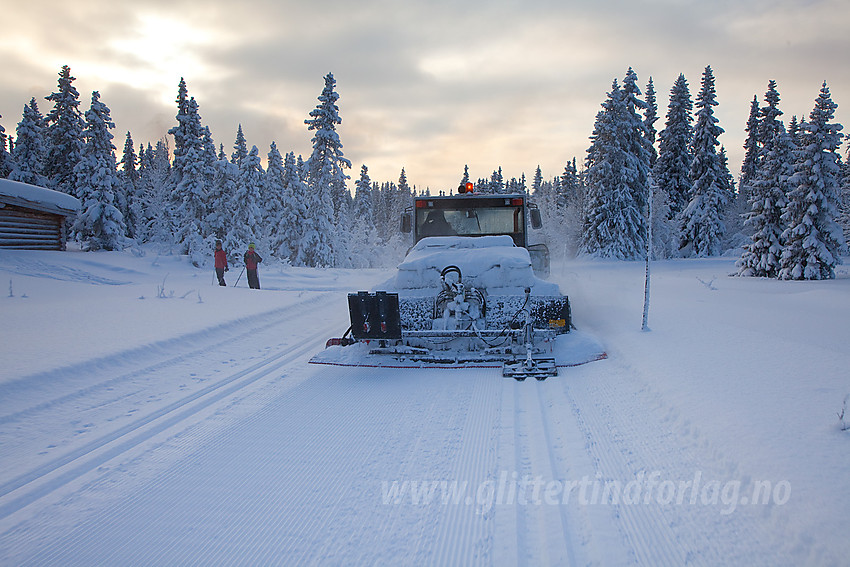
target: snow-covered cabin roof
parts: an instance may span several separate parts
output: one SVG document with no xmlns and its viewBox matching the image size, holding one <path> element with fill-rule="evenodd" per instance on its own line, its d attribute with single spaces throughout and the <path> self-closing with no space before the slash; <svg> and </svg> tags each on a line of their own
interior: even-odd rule
<svg viewBox="0 0 850 567">
<path fill-rule="evenodd" d="M 80 208 L 80 200 L 70 195 L 46 188 L 6 179 L 0 179 L 0 202 L 60 215 L 67 216 L 77 214 Z"/>
</svg>

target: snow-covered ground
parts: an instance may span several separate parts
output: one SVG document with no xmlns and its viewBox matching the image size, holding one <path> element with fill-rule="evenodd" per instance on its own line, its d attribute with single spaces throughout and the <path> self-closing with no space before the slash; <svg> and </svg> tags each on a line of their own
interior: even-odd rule
<svg viewBox="0 0 850 567">
<path fill-rule="evenodd" d="M 312 270 L 260 265 L 261 291 L 213 285 L 212 271 L 193 268 L 183 258 L 156 254 L 0 251 L 0 565 L 285 565 L 308 564 L 607 565 L 644 564 L 846 565 L 850 560 L 850 540 L 846 533 L 850 492 L 850 431 L 841 431 L 838 415 L 850 391 L 850 268 L 841 266 L 837 281 L 787 282 L 732 277 L 734 258 L 654 263 L 649 332 L 641 332 L 644 266 L 639 263 L 584 261 L 554 266 L 552 277 L 572 299 L 575 324 L 604 341 L 610 358 L 567 370 L 545 382 L 504 380 L 495 369 L 395 370 L 310 365 L 307 360 L 347 326 L 346 292 L 369 288 L 393 274 L 387 271 Z"/>
</svg>

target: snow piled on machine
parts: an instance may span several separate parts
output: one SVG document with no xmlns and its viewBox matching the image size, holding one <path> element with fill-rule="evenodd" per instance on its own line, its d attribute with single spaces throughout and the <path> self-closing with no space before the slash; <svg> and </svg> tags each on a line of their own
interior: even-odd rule
<svg viewBox="0 0 850 567">
<path fill-rule="evenodd" d="M 428 237 L 421 240 L 412 248 L 403 262 L 399 265 L 397 275 L 376 289 L 401 292 L 417 290 L 430 291 L 442 287 L 441 274 L 447 266 L 457 266 L 460 270 L 465 285 L 485 290 L 499 289 L 502 294 L 523 294 L 525 288 L 532 288 L 532 295 L 561 295 L 557 285 L 543 280 L 535 276 L 527 249 L 515 246 L 510 235 L 497 236 L 467 237 Z"/>
</svg>

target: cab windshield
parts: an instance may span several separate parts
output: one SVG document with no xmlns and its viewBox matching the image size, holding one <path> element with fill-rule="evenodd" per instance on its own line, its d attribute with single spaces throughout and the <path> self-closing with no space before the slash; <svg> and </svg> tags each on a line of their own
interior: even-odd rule
<svg viewBox="0 0 850 567">
<path fill-rule="evenodd" d="M 430 236 L 456 236 L 511 235 L 518 246 L 523 246 L 522 237 L 524 225 L 523 210 L 522 206 L 477 207 L 473 208 L 460 206 L 454 207 L 449 206 L 437 208 L 416 208 L 416 229 L 417 241 L 422 238 Z"/>
</svg>

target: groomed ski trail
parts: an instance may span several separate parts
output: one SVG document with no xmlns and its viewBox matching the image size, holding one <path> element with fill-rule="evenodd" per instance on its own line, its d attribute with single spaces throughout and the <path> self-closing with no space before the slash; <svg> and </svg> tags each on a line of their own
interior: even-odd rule
<svg viewBox="0 0 850 567">
<path fill-rule="evenodd" d="M 2 440 L 5 456 L 2 467 L 5 479 L 0 485 L 0 532 L 15 522 L 30 505 L 87 478 L 88 474 L 106 467 L 107 463 L 139 450 L 158 437 L 172 437 L 206 419 L 223 403 L 246 397 L 277 378 L 277 371 L 319 349 L 333 325 L 326 324 L 294 340 L 288 328 L 290 319 L 313 311 L 333 294 L 323 293 L 309 295 L 305 300 L 255 316 L 114 355 L 3 384 L 0 420 L 4 432 Z M 24 431 L 15 424 L 54 420 L 67 420 L 67 438 L 54 440 L 32 456 L 32 449 L 38 449 L 38 431 Z M 223 368 L 204 376 L 188 371 L 199 359 L 219 356 Z M 247 354 L 246 344 L 258 341 L 268 345 L 278 343 L 277 351 L 265 346 L 238 362 L 234 357 L 240 349 Z M 33 396 L 34 389 L 41 395 Z"/>
<path fill-rule="evenodd" d="M 18 420 L 36 421 L 32 412 L 71 417 L 82 411 L 91 426 L 57 444 L 55 457 L 50 451 L 0 484 L 0 559 L 14 565 L 175 564 L 282 565 L 319 564 L 467 565 L 708 564 L 726 561 L 780 564 L 783 553 L 765 526 L 782 528 L 753 515 L 771 514 L 767 507 L 742 508 L 726 516 L 715 506 L 658 504 L 654 497 L 630 503 L 605 500 L 601 491 L 606 481 L 626 483 L 644 473 L 658 472 L 658 480 L 687 481 L 697 471 L 708 478 L 747 477 L 737 464 L 722 457 L 700 433 L 683 426 L 673 407 L 651 389 L 651 381 L 615 346 L 609 359 L 563 371 L 543 382 L 506 380 L 496 369 L 368 369 L 309 365 L 306 360 L 323 344 L 342 303 L 320 293 L 290 307 L 239 323 L 237 331 L 219 329 L 132 354 L 122 371 L 119 360 L 91 361 L 87 378 L 72 371 L 51 399 L 0 415 L 7 429 Z M 182 388 L 198 357 L 216 356 L 227 370 L 204 377 L 189 392 Z M 39 439 L 36 433 L 15 445 L 20 456 Z"/>
</svg>

